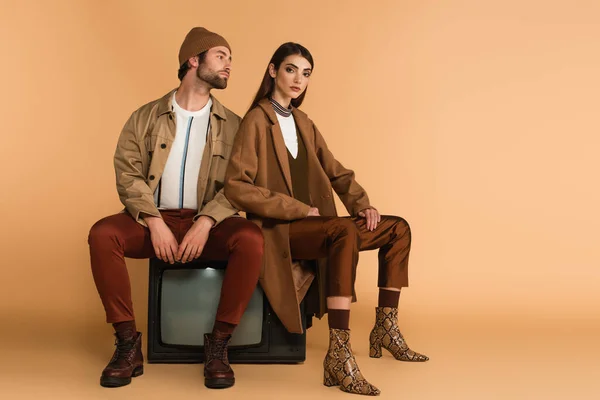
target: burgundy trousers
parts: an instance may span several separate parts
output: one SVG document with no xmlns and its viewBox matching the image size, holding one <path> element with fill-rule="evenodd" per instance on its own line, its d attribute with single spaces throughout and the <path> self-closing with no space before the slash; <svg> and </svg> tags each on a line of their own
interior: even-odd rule
<svg viewBox="0 0 600 400">
<path fill-rule="evenodd" d="M 135 320 L 134 315 L 129 277 L 124 257 L 140 259 L 155 257 L 149 229 L 136 222 L 129 213 L 121 213 L 101 219 L 91 228 L 88 240 L 90 248 L 91 264 L 94 280 L 106 312 L 106 320 L 110 323 Z M 200 257 L 201 260 L 228 261 L 215 320 L 235 325 L 239 324 L 241 318 L 257 285 L 261 266 L 264 247 L 263 237 L 260 229 L 253 223 L 241 217 L 231 217 L 223 221 L 211 230 L 206 244 Z M 179 243 L 194 223 L 195 210 L 182 209 L 161 211 L 161 215 Z"/>
<path fill-rule="evenodd" d="M 382 215 L 381 220 L 374 231 L 369 231 L 366 226 L 366 219 L 362 218 L 338 217 L 308 217 L 304 219 L 295 221 L 290 224 L 290 245 L 292 258 L 301 260 L 305 259 L 309 260 L 326 257 L 328 261 L 327 282 L 327 296 L 352 296 L 356 275 L 356 270 L 360 251 L 379 249 L 378 256 L 379 262 L 378 287 L 385 287 L 400 288 L 408 286 L 408 264 L 411 242 L 411 232 L 408 223 L 400 217 Z"/>
</svg>

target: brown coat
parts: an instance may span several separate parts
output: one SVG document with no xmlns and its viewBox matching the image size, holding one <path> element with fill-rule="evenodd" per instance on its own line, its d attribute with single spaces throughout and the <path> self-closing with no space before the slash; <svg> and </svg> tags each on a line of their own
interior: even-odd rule
<svg viewBox="0 0 600 400">
<path fill-rule="evenodd" d="M 305 204 L 293 198 L 291 175 L 286 147 L 276 115 L 268 99 L 264 99 L 244 117 L 235 140 L 225 180 L 225 194 L 233 206 L 247 212 L 247 217 L 262 228 L 265 242 L 265 250 L 260 278 L 260 282 L 274 310 L 289 332 L 302 333 L 299 305 L 313 280 L 315 272 L 301 264 L 292 262 L 290 255 L 289 232 L 289 221 L 305 218 L 311 206 L 318 208 L 322 216 L 337 216 L 332 189 L 337 193 L 351 215 L 356 216 L 358 212 L 370 206 L 367 194 L 354 178 L 354 172 L 345 168 L 333 156 L 317 128 L 304 112 L 294 109 L 293 113 L 298 130 L 306 146 L 308 155 L 308 176 L 311 205 Z M 320 317 L 323 313 L 323 293 L 320 289 L 321 301 Z M 318 274 L 324 277 L 321 266 Z"/>
<path fill-rule="evenodd" d="M 145 105 L 134 112 L 126 123 L 119 138 L 114 158 L 117 188 L 121 202 L 125 205 L 126 209 L 140 224 L 145 225 L 140 213 L 161 217 L 154 202 L 153 194 L 161 177 L 176 134 L 176 120 L 171 105 L 174 90 L 161 98 Z M 224 178 L 234 138 L 240 123 L 241 118 L 226 108 L 215 98 L 211 96 L 213 102 L 210 114 L 210 134 L 204 151 L 199 174 L 197 190 L 199 211 L 195 219 L 202 215 L 210 216 L 218 223 L 238 212 L 223 195 Z"/>
</svg>

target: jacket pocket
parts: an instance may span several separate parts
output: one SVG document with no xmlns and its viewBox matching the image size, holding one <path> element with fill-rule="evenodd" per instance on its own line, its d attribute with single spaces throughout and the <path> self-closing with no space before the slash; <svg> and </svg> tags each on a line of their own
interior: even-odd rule
<svg viewBox="0 0 600 400">
<path fill-rule="evenodd" d="M 218 157 L 229 160 L 231 152 L 232 148 L 232 145 L 223 141 L 218 140 L 214 140 L 212 144 L 212 153 L 213 157 Z"/>
<path fill-rule="evenodd" d="M 215 192 L 217 192 L 223 188 L 227 166 L 229 161 L 232 146 L 224 142 L 220 141 L 214 141 L 212 151 L 212 160 L 211 164 L 210 178 L 214 183 L 215 188 Z"/>
</svg>

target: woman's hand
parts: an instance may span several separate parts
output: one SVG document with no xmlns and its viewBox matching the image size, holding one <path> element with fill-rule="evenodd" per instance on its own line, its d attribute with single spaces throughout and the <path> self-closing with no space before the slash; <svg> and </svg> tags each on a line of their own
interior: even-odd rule
<svg viewBox="0 0 600 400">
<path fill-rule="evenodd" d="M 368 208 L 364 210 L 363 210 L 358 213 L 358 216 L 362 218 L 366 218 L 367 228 L 370 232 L 376 229 L 378 222 L 382 221 L 381 220 L 381 217 L 379 213 L 376 209 L 372 208 Z"/>
<path fill-rule="evenodd" d="M 311 207 L 307 215 L 307 217 L 316 216 L 320 216 L 318 208 Z"/>
</svg>

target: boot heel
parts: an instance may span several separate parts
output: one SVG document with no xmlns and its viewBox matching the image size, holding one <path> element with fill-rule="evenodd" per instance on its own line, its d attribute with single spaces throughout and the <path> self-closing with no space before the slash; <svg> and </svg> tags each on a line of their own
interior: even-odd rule
<svg viewBox="0 0 600 400">
<path fill-rule="evenodd" d="M 332 375 L 326 370 L 325 369 L 324 374 L 323 384 L 328 387 L 334 386 L 338 386 L 340 384 L 336 381 L 334 381 L 334 379 Z"/>
<path fill-rule="evenodd" d="M 141 376 L 144 372 L 143 366 L 140 366 L 136 368 L 132 371 L 132 377 L 136 377 Z"/>
<path fill-rule="evenodd" d="M 382 345 L 380 341 L 372 341 L 370 346 L 370 350 L 369 355 L 372 358 L 381 358 L 382 356 Z"/>
</svg>

